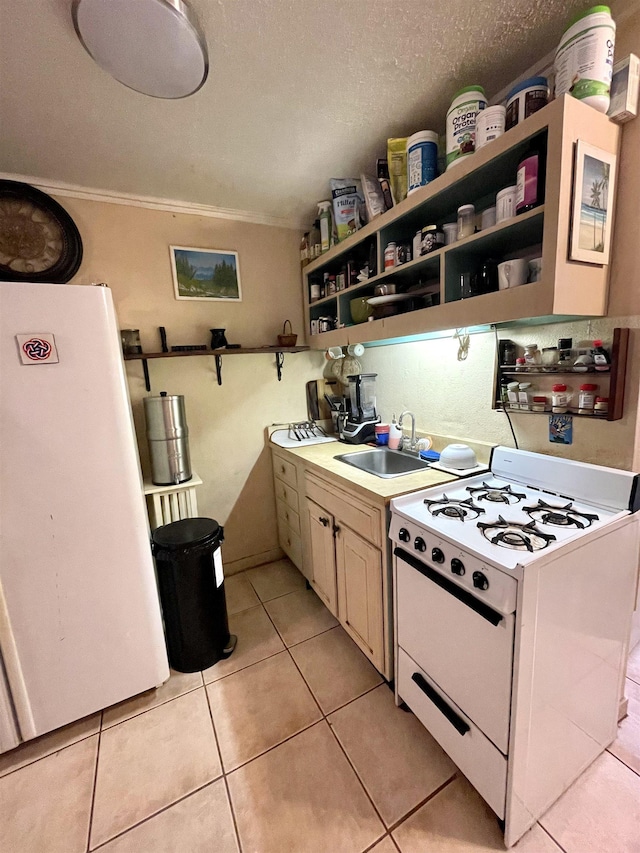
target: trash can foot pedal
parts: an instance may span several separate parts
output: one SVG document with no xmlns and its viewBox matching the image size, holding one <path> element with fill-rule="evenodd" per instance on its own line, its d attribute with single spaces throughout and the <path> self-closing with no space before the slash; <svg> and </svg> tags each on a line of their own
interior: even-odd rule
<svg viewBox="0 0 640 853">
<path fill-rule="evenodd" d="M 222 652 L 222 659 L 225 659 L 229 657 L 235 649 L 237 641 L 237 636 L 230 633 L 229 642 L 225 647 Z"/>
</svg>

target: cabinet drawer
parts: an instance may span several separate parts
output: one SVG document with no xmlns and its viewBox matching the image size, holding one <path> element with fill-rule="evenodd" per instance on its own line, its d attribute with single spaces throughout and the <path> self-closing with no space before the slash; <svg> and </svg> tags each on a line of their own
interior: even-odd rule
<svg viewBox="0 0 640 853">
<path fill-rule="evenodd" d="M 407 703 L 413 712 L 500 818 L 504 818 L 505 806 L 507 760 L 500 752 L 484 735 L 417 665 L 402 648 L 398 648 L 397 673 L 399 697 Z"/>
<path fill-rule="evenodd" d="M 283 481 L 296 489 L 297 489 L 297 470 L 295 464 L 291 462 L 283 457 L 278 455 L 273 455 L 273 468 L 275 477 Z"/>
<path fill-rule="evenodd" d="M 277 509 L 278 515 L 296 534 L 300 534 L 300 518 L 298 512 L 291 508 L 291 506 L 281 500 L 277 500 Z"/>
<path fill-rule="evenodd" d="M 312 500 L 335 516 L 338 522 L 345 525 L 371 543 L 381 548 L 381 517 L 380 510 L 366 505 L 349 496 L 336 493 L 339 488 L 338 484 L 334 487 L 317 480 L 312 476 L 306 475 L 306 493 Z"/>
<path fill-rule="evenodd" d="M 279 538 L 279 543 L 282 549 L 296 566 L 301 570 L 302 564 L 302 543 L 300 535 L 293 530 L 279 513 L 277 518 Z"/>
<path fill-rule="evenodd" d="M 299 512 L 299 506 L 298 493 L 295 488 L 276 477 L 274 481 L 275 483 L 275 493 L 277 500 L 284 503 L 296 512 Z"/>
</svg>

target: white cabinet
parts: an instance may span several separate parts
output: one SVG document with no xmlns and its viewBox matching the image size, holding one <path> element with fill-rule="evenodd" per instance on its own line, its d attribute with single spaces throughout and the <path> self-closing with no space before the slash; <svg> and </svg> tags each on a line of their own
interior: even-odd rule
<svg viewBox="0 0 640 853">
<path fill-rule="evenodd" d="M 302 540 L 302 526 L 300 516 L 300 500 L 298 488 L 298 465 L 274 450 L 272 457 L 277 514 L 278 536 L 280 546 L 297 568 L 310 580 L 305 564 Z"/>
<path fill-rule="evenodd" d="M 382 674 L 389 678 L 391 665 L 388 644 L 387 596 L 386 569 L 387 564 L 384 508 L 369 505 L 344 490 L 339 484 L 321 479 L 307 472 L 305 476 L 306 507 L 309 535 L 310 582 L 319 596 L 364 653 Z"/>
</svg>

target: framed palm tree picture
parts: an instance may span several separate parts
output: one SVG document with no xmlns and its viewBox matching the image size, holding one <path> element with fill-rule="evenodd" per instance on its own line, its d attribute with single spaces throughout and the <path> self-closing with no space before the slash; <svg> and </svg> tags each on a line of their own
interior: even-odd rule
<svg viewBox="0 0 640 853">
<path fill-rule="evenodd" d="M 175 296 L 177 300 L 229 301 L 241 302 L 242 298 L 241 294 L 238 255 L 235 251 L 174 246 L 170 246 Z"/>
<path fill-rule="evenodd" d="M 611 230 L 615 193 L 616 155 L 610 153 L 578 140 L 575 147 L 575 161 L 569 258 L 573 260 L 602 265 L 608 265 L 610 254 Z"/>
</svg>

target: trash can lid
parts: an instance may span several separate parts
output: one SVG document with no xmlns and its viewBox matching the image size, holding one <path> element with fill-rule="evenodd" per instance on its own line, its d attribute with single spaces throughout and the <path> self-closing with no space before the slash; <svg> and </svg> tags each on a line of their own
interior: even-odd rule
<svg viewBox="0 0 640 853">
<path fill-rule="evenodd" d="M 223 529 L 216 520 L 208 518 L 187 518 L 161 526 L 154 531 L 152 537 L 154 544 L 170 550 L 183 548 L 190 545 L 200 545 L 212 539 L 222 541 Z"/>
</svg>

